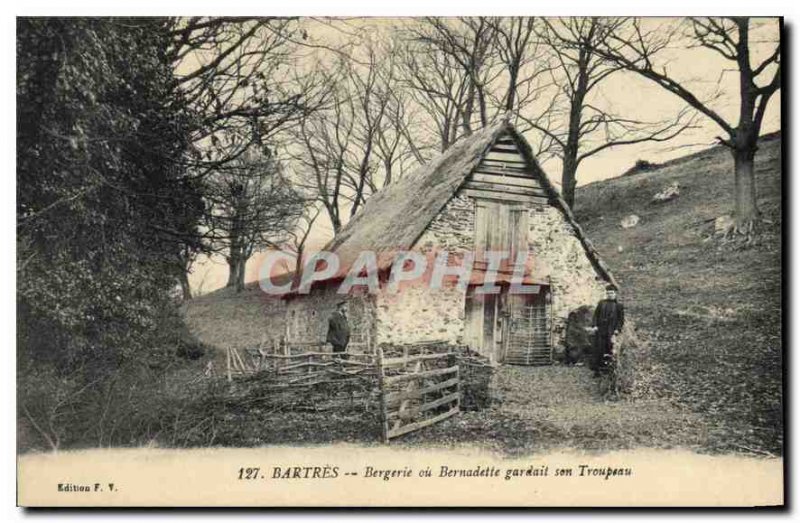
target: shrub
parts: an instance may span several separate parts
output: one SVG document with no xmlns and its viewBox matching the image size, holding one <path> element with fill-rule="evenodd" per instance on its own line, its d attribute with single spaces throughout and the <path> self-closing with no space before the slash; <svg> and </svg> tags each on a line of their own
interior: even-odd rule
<svg viewBox="0 0 800 523">
<path fill-rule="evenodd" d="M 164 51 L 171 38 L 162 20 L 155 19 L 23 18 L 17 19 L 17 82 L 17 320 L 18 399 L 23 449 L 138 444 L 161 431 L 154 413 L 170 412 L 177 404 L 166 402 L 167 377 L 187 363 L 176 359 L 176 349 L 190 357 L 199 355 L 198 345 L 187 338 L 170 295 L 177 269 L 176 254 L 195 247 L 196 226 L 203 211 L 200 182 L 189 176 L 181 159 L 188 149 L 191 114 L 180 93 L 175 92 L 171 63 Z"/>
<path fill-rule="evenodd" d="M 635 326 L 632 321 L 628 320 L 616 341 L 614 365 L 608 392 L 615 397 L 621 395 L 633 398 L 637 398 L 645 396 L 650 392 L 653 376 L 649 345 L 636 331 Z"/>
<path fill-rule="evenodd" d="M 656 169 L 661 165 L 642 159 L 638 159 L 635 163 L 633 167 L 624 172 L 622 176 L 627 176 L 649 171 Z"/>
</svg>

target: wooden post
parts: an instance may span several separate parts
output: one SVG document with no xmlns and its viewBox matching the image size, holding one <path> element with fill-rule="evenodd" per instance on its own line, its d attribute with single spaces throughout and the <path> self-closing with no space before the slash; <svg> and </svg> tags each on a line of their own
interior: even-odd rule
<svg viewBox="0 0 800 523">
<path fill-rule="evenodd" d="M 384 360 L 383 349 L 379 346 L 377 349 L 377 365 L 379 389 L 380 415 L 381 423 L 382 439 L 385 444 L 389 443 L 388 434 L 388 417 L 386 399 L 386 395 L 384 379 L 385 377 L 384 373 L 383 360 Z"/>
<path fill-rule="evenodd" d="M 550 363 L 553 364 L 554 354 L 554 334 L 553 330 L 554 326 L 553 324 L 554 320 L 553 305 L 552 282 L 550 277 L 548 277 L 548 292 L 545 297 L 545 305 L 550 309 L 546 311 L 546 317 L 549 316 L 549 320 L 547 326 L 549 333 L 550 355 Z"/>
<path fill-rule="evenodd" d="M 226 351 L 227 371 L 227 377 L 229 382 L 233 381 L 232 380 L 232 371 L 231 367 L 232 363 L 231 358 L 231 349 L 229 346 Z"/>
<path fill-rule="evenodd" d="M 461 381 L 462 378 L 461 373 L 461 367 L 458 360 L 456 353 L 452 349 L 448 349 L 448 354 L 447 363 L 448 367 L 457 366 L 456 374 L 456 378 L 458 379 L 456 386 L 456 391 L 458 394 L 458 398 L 456 401 L 456 406 L 460 411 L 462 390 Z"/>
<path fill-rule="evenodd" d="M 282 354 L 288 357 L 291 353 L 288 338 L 283 340 L 283 350 Z M 278 359 L 276 363 L 276 367 L 280 368 L 286 366 L 290 364 L 290 360 L 286 359 L 287 360 Z"/>
<path fill-rule="evenodd" d="M 461 412 L 462 396 L 461 366 L 457 364 L 456 369 L 456 379 L 457 377 L 456 390 L 457 394 L 456 401 L 456 408 L 457 412 Z M 456 355 L 452 355 L 452 359 L 454 363 L 458 362 L 455 356 Z"/>
</svg>

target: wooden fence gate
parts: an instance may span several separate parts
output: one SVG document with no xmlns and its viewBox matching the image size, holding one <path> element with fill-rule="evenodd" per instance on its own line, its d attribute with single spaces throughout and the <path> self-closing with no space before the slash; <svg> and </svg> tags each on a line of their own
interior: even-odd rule
<svg viewBox="0 0 800 523">
<path fill-rule="evenodd" d="M 377 355 L 378 377 L 379 381 L 383 440 L 387 443 L 394 438 L 431 425 L 457 414 L 460 410 L 461 397 L 459 367 L 456 361 L 456 355 L 451 352 L 426 353 L 424 346 L 403 348 L 401 356 L 393 357 L 385 357 L 383 349 L 379 348 Z"/>
<path fill-rule="evenodd" d="M 263 388 L 273 395 L 284 393 L 297 396 L 311 393 L 320 386 L 334 385 L 334 390 L 349 394 L 351 401 L 358 395 L 371 405 L 379 407 L 382 440 L 386 443 L 393 439 L 444 420 L 460 412 L 462 407 L 462 393 L 470 387 L 471 374 L 487 366 L 467 356 L 459 355 L 450 348 L 444 348 L 441 343 L 420 344 L 377 349 L 377 354 L 349 353 L 345 356 L 336 353 L 309 351 L 293 354 L 287 349 L 278 354 L 263 347 L 248 349 L 228 348 L 227 353 L 227 380 L 259 376 L 264 378 Z M 467 394 L 467 403 L 476 401 Z M 461 365 L 467 370 L 463 376 L 460 370 Z M 462 386 L 462 379 L 466 379 L 465 390 Z M 352 388 L 342 388 L 350 383 Z"/>
</svg>

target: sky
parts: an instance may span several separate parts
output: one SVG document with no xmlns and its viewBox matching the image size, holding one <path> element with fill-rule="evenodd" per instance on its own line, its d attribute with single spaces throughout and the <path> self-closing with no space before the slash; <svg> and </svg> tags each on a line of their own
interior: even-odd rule
<svg viewBox="0 0 800 523">
<path fill-rule="evenodd" d="M 627 170 L 639 159 L 659 163 L 709 147 L 716 143 L 716 137 L 722 135 L 721 129 L 708 118 L 702 117 L 697 120 L 697 128 L 689 130 L 671 141 L 664 143 L 645 143 L 607 149 L 581 163 L 577 176 L 578 186 L 618 176 Z M 730 68 L 732 64 L 714 52 L 704 48 L 669 50 L 665 64 L 671 76 L 691 87 L 694 92 L 704 95 L 709 94 L 719 85 L 722 94 L 711 106 L 729 122 L 735 122 L 738 115 L 738 74 Z M 639 120 L 658 121 L 671 117 L 686 107 L 685 102 L 657 85 L 633 73 L 621 71 L 610 76 L 596 88 L 595 101 L 618 114 L 629 115 Z M 201 257 L 193 266 L 190 281 L 195 295 L 204 294 L 225 286 L 227 278 L 227 265 L 221 257 Z M 778 26 L 774 21 L 763 21 L 751 35 L 752 41 L 765 43 L 754 46 L 750 61 L 756 63 L 774 48 L 768 43 L 778 39 Z M 312 252 L 323 247 L 334 233 L 326 215 L 317 221 L 309 237 L 308 250 Z M 781 122 L 781 95 L 780 91 L 771 99 L 762 129 L 762 134 L 779 130 Z M 557 159 L 542 161 L 542 168 L 555 183 L 560 186 L 560 164 Z M 256 253 L 247 264 L 246 281 L 256 281 L 263 253 Z M 390 19 L 373 19 L 369 22 L 373 30 L 381 31 L 382 24 L 391 24 L 397 22 Z M 645 20 L 652 28 L 670 21 L 662 18 Z"/>
</svg>

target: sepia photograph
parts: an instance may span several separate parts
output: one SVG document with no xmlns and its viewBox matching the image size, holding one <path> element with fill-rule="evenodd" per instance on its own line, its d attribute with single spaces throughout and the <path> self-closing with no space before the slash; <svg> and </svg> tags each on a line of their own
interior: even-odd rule
<svg viewBox="0 0 800 523">
<path fill-rule="evenodd" d="M 16 16 L 16 401 L 17 505 L 24 507 L 597 507 L 780 507 L 784 505 L 784 200 L 782 113 L 782 16 L 456 16 Z"/>
</svg>

